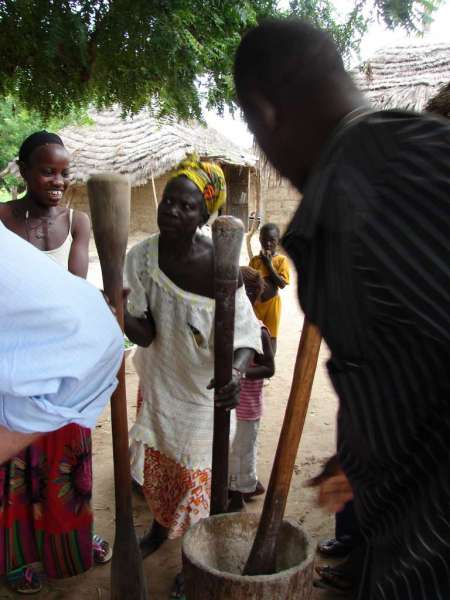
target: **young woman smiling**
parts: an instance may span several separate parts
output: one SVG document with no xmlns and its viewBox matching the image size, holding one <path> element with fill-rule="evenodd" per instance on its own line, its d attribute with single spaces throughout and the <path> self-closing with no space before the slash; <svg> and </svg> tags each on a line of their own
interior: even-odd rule
<svg viewBox="0 0 450 600">
<path fill-rule="evenodd" d="M 11 587 L 20 594 L 38 593 L 43 586 L 37 572 L 31 567 L 31 563 L 41 563 L 45 574 L 51 578 L 68 577 L 87 571 L 94 562 L 103 563 L 110 559 L 111 553 L 108 543 L 92 533 L 93 515 L 91 507 L 92 479 L 91 430 L 72 424 L 42 437 L 10 461 L 0 466 L 0 575 L 5 575 Z M 58 135 L 42 131 L 31 134 L 20 147 L 18 165 L 28 188 L 23 198 L 0 205 L 0 219 L 7 228 L 26 240 L 74 275 L 85 278 L 88 271 L 88 249 L 91 224 L 87 215 L 61 205 L 69 180 L 69 155 Z"/>
</svg>

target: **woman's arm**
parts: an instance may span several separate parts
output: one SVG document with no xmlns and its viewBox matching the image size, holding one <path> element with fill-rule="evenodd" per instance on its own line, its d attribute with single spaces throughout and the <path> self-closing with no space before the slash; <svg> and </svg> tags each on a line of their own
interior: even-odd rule
<svg viewBox="0 0 450 600">
<path fill-rule="evenodd" d="M 275 366 L 273 350 L 270 336 L 266 328 L 262 328 L 261 333 L 263 349 L 263 355 L 257 355 L 258 364 L 248 367 L 245 374 L 245 378 L 252 380 L 271 378 L 275 372 Z"/>
<path fill-rule="evenodd" d="M 73 239 L 69 255 L 68 268 L 71 273 L 85 279 L 88 273 L 89 259 L 90 221 L 88 215 L 82 212 L 74 211 L 73 218 L 72 233 Z"/>
<path fill-rule="evenodd" d="M 254 234 L 257 230 L 259 226 L 256 216 L 255 217 L 251 227 L 249 231 L 245 236 L 249 262 L 253 259 L 254 256 L 251 245 L 251 240 Z"/>
</svg>

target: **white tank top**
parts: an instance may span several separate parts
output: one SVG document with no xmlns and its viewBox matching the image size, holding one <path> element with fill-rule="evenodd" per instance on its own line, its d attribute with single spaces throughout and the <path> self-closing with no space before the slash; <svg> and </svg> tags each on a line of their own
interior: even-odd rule
<svg viewBox="0 0 450 600">
<path fill-rule="evenodd" d="M 70 209 L 69 216 L 69 229 L 68 234 L 66 238 L 62 244 L 58 247 L 54 249 L 42 252 L 58 264 L 68 270 L 69 257 L 72 243 L 73 239 L 72 233 L 72 229 L 73 209 Z"/>
</svg>

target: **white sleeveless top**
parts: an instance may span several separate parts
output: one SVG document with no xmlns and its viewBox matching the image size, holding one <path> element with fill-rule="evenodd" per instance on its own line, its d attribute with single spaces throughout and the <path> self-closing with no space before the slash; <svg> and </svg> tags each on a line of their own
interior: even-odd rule
<svg viewBox="0 0 450 600">
<path fill-rule="evenodd" d="M 72 242 L 73 240 L 72 231 L 73 209 L 70 209 L 69 216 L 69 229 L 68 234 L 66 238 L 62 244 L 58 247 L 52 250 L 42 251 L 45 254 L 55 262 L 60 265 L 66 269 L 68 269 L 69 258 Z"/>
</svg>

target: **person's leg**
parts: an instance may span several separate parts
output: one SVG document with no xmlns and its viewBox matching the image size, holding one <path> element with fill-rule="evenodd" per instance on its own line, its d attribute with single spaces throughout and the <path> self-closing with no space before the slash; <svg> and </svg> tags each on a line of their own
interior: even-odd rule
<svg viewBox="0 0 450 600">
<path fill-rule="evenodd" d="M 238 512 L 244 508 L 244 503 L 242 491 L 242 473 L 244 457 L 246 450 L 246 422 L 238 418 L 236 421 L 236 432 L 230 449 L 229 466 L 229 490 L 230 502 L 228 508 L 228 512 Z"/>
<path fill-rule="evenodd" d="M 347 556 L 352 551 L 353 547 L 359 543 L 360 539 L 359 529 L 356 517 L 354 512 L 353 501 L 347 503 L 342 511 L 336 514 L 335 521 L 335 538 L 328 539 L 318 545 L 318 551 L 323 555 L 328 557 L 339 558 Z"/>
<path fill-rule="evenodd" d="M 259 419 L 255 420 L 244 420 L 238 419 L 235 439 L 233 445 L 231 465 L 231 476 L 230 480 L 231 500 L 229 508 L 230 512 L 241 510 L 244 506 L 244 499 L 252 496 L 256 491 L 258 482 L 256 470 L 257 454 L 257 439 L 260 423 Z M 238 468 L 235 467 L 238 462 Z"/>
<path fill-rule="evenodd" d="M 355 514 L 353 501 L 349 501 L 341 512 L 336 514 L 335 536 L 337 540 L 346 541 L 353 540 L 354 536 L 359 537 L 359 528 Z"/>
<path fill-rule="evenodd" d="M 248 501 L 255 496 L 257 496 L 265 493 L 265 488 L 258 479 L 257 472 L 257 441 L 260 424 L 260 419 L 247 421 L 249 445 L 248 451 L 246 456 L 247 464 L 245 471 L 248 473 L 248 484 L 247 489 L 254 488 L 250 491 L 245 491 L 243 494 L 244 501 Z"/>
<path fill-rule="evenodd" d="M 154 519 L 150 531 L 142 537 L 139 543 L 140 548 L 141 552 L 142 558 L 145 558 L 156 551 L 167 539 L 169 530 Z"/>
</svg>

